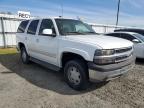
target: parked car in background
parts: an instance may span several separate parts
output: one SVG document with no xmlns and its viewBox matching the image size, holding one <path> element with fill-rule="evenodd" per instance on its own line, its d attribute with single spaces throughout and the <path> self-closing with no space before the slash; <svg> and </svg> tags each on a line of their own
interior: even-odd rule
<svg viewBox="0 0 144 108">
<path fill-rule="evenodd" d="M 22 62 L 26 64 L 29 63 L 30 60 L 45 66 L 51 69 L 56 71 L 63 70 L 64 72 L 64 78 L 68 85 L 74 89 L 79 90 L 86 89 L 89 81 L 108 81 L 121 76 L 125 74 L 133 67 L 135 62 L 135 58 L 133 54 L 133 43 L 127 40 L 99 35 L 89 26 L 81 21 L 73 19 L 57 18 L 45 18 L 43 19 L 34 19 L 30 20 L 22 21 L 18 28 L 16 36 L 17 40 L 17 46 L 20 51 L 21 55 Z"/>
<path fill-rule="evenodd" d="M 113 31 L 116 32 L 133 32 L 138 33 L 142 35 L 144 35 L 144 29 L 138 29 L 130 28 L 126 28 L 124 29 L 117 29 Z"/>
<path fill-rule="evenodd" d="M 106 35 L 116 37 L 125 39 L 130 41 L 134 43 L 134 53 L 137 58 L 144 58 L 144 36 L 140 34 L 133 32 L 115 32 L 111 33 L 104 34 Z"/>
</svg>

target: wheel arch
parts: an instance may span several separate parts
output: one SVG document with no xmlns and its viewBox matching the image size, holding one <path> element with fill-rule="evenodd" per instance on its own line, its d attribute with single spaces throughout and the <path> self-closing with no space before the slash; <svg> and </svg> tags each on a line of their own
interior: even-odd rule
<svg viewBox="0 0 144 108">
<path fill-rule="evenodd" d="M 71 60 L 76 59 L 82 60 L 83 62 L 87 63 L 87 62 L 86 58 L 81 55 L 80 54 L 67 51 L 63 52 L 61 55 L 61 57 L 60 62 L 61 60 L 60 65 L 62 67 L 64 67 L 67 61 Z"/>
<path fill-rule="evenodd" d="M 21 42 L 18 43 L 18 47 L 19 51 L 22 47 L 25 47 L 25 44 Z"/>
</svg>

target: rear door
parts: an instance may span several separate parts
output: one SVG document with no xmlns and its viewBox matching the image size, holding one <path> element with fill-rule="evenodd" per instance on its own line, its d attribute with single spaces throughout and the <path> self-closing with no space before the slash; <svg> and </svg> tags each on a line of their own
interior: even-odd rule
<svg viewBox="0 0 144 108">
<path fill-rule="evenodd" d="M 51 64 L 58 65 L 57 63 L 57 59 L 58 43 L 58 36 L 56 36 L 56 30 L 54 24 L 54 22 L 50 19 L 43 19 L 41 22 L 39 31 L 38 32 L 37 40 L 38 40 L 36 44 L 37 48 L 37 51 L 41 60 L 47 62 Z M 52 29 L 53 34 L 51 35 L 45 35 L 42 33 L 44 29 Z"/>
<path fill-rule="evenodd" d="M 36 33 L 39 22 L 39 20 L 32 20 L 30 23 L 26 33 L 27 33 L 27 42 L 29 55 L 36 58 L 38 57 L 37 52 L 37 47 L 36 46 L 37 42 L 36 37 L 37 37 Z"/>
<path fill-rule="evenodd" d="M 22 21 L 19 26 L 17 30 L 16 39 L 17 37 L 17 46 L 19 41 L 20 42 L 25 43 L 26 49 L 27 47 L 27 35 L 25 33 L 26 28 L 29 22 L 29 20 L 25 20 L 27 21 Z"/>
</svg>

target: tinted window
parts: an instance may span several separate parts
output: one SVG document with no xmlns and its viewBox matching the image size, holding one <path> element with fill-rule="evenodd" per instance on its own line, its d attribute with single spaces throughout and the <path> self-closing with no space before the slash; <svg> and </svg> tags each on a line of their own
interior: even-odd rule
<svg viewBox="0 0 144 108">
<path fill-rule="evenodd" d="M 132 40 L 137 39 L 133 36 L 128 34 L 121 34 L 121 38 L 132 41 Z"/>
<path fill-rule="evenodd" d="M 55 34 L 56 34 L 54 26 L 52 20 L 48 19 L 43 19 L 40 27 L 39 34 L 40 35 L 45 35 L 41 33 L 43 32 L 42 31 L 45 29 L 52 29 L 54 35 Z"/>
<path fill-rule="evenodd" d="M 25 30 L 29 21 L 28 20 L 26 21 L 22 21 L 19 26 L 17 32 L 20 33 L 24 33 Z"/>
<path fill-rule="evenodd" d="M 142 35 L 144 35 L 144 30 L 142 29 L 118 29 L 113 31 L 116 31 L 114 32 L 122 31 L 133 32 L 138 33 Z"/>
<path fill-rule="evenodd" d="M 39 20 L 35 20 L 31 22 L 28 28 L 27 32 L 28 34 L 32 34 L 35 35 L 36 33 L 37 28 Z"/>
<path fill-rule="evenodd" d="M 119 37 L 120 39 L 120 34 L 118 33 L 113 33 L 109 34 L 106 34 L 106 35 L 115 37 Z"/>
<path fill-rule="evenodd" d="M 142 41 L 144 42 L 144 36 L 140 34 L 133 34 Z"/>
<path fill-rule="evenodd" d="M 61 35 L 79 35 L 82 34 L 80 35 L 91 34 L 96 34 L 94 30 L 93 31 L 92 27 L 78 20 L 66 19 L 57 19 L 55 20 L 58 27 L 59 31 Z"/>
</svg>

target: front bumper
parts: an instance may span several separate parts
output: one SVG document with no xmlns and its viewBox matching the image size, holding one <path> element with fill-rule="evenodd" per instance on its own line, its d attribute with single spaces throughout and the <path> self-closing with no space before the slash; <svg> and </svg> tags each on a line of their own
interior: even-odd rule
<svg viewBox="0 0 144 108">
<path fill-rule="evenodd" d="M 134 67 L 135 63 L 135 57 L 131 56 L 133 57 L 131 57 L 127 60 L 119 63 L 106 65 L 97 65 L 92 62 L 88 62 L 89 74 L 89 80 L 93 82 L 100 81 L 107 81 L 120 77 L 125 74 Z"/>
</svg>

